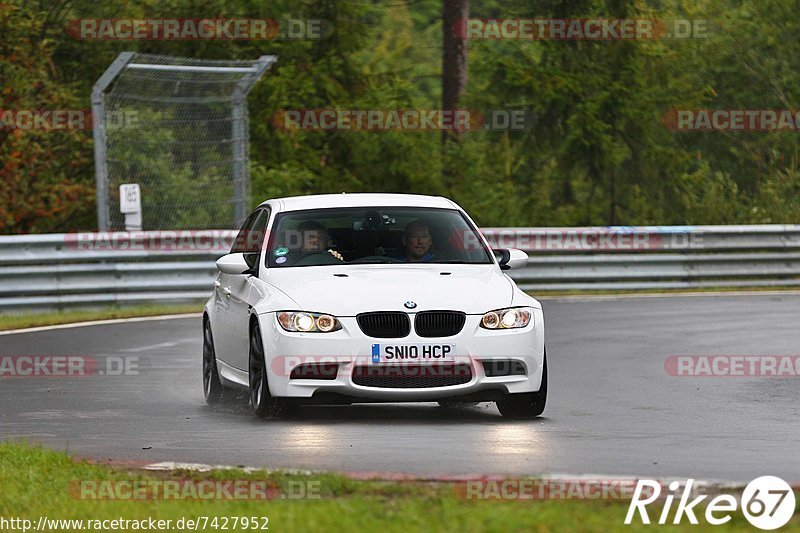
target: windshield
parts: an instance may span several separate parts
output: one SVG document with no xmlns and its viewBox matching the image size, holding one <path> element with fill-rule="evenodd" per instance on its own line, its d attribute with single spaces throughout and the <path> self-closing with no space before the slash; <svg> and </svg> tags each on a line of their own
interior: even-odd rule
<svg viewBox="0 0 800 533">
<path fill-rule="evenodd" d="M 493 263 L 489 251 L 476 231 L 460 211 L 451 209 L 397 207 L 371 208 L 335 208 L 287 212 L 277 215 L 267 250 L 269 267 L 284 267 L 384 263 L 455 263 L 488 264 Z"/>
</svg>

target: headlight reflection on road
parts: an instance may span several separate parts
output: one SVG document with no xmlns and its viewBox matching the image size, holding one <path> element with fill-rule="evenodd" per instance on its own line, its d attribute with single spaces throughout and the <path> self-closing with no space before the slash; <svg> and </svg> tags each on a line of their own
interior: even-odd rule
<svg viewBox="0 0 800 533">
<path fill-rule="evenodd" d="M 483 429 L 481 433 L 482 448 L 492 450 L 493 454 L 506 455 L 533 455 L 538 456 L 551 451 L 551 445 L 547 433 L 543 431 L 540 425 L 527 422 L 521 422 L 517 424 L 501 424 Z"/>
<path fill-rule="evenodd" d="M 324 425 L 304 424 L 291 429 L 292 439 L 292 448 L 305 452 L 311 452 L 309 453 L 330 451 L 330 443 L 333 442 L 335 436 L 329 427 Z"/>
</svg>

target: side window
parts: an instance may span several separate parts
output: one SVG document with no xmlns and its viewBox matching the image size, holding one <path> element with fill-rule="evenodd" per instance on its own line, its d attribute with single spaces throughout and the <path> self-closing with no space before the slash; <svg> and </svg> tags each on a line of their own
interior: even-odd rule
<svg viewBox="0 0 800 533">
<path fill-rule="evenodd" d="M 246 220 L 236 237 L 230 253 L 259 253 L 264 240 L 266 223 L 268 216 L 267 210 L 259 209 L 251 214 Z"/>
<path fill-rule="evenodd" d="M 252 230 L 248 252 L 260 254 L 261 253 L 266 235 L 268 221 L 269 221 L 270 212 L 269 207 L 261 210 Z"/>
</svg>

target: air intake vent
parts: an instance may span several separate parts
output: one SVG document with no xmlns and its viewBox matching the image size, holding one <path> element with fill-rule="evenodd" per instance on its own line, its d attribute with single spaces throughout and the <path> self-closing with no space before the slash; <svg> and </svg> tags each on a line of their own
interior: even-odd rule
<svg viewBox="0 0 800 533">
<path fill-rule="evenodd" d="M 452 311 L 425 311 L 417 314 L 415 320 L 415 332 L 421 337 L 447 337 L 457 335 L 463 328 L 467 317 L 464 313 Z"/>
<path fill-rule="evenodd" d="M 408 336 L 410 332 L 410 321 L 407 314 L 402 312 L 375 312 L 373 313 L 365 313 L 357 315 L 357 321 L 362 331 L 368 336 L 378 338 L 399 338 Z"/>
<path fill-rule="evenodd" d="M 376 388 L 399 388 L 403 389 L 445 387 L 465 384 L 470 382 L 472 378 L 472 370 L 470 364 L 451 364 L 449 365 L 387 365 L 355 366 L 352 377 L 354 383 L 361 386 Z"/>
<path fill-rule="evenodd" d="M 493 377 L 517 375 L 521 375 L 523 376 L 527 374 L 526 368 L 523 362 L 515 360 L 485 360 L 483 363 L 485 375 L 488 377 Z"/>
<path fill-rule="evenodd" d="M 308 363 L 299 365 L 292 370 L 290 375 L 290 379 L 305 379 L 328 380 L 335 380 L 337 376 L 339 364 L 335 363 Z"/>
</svg>

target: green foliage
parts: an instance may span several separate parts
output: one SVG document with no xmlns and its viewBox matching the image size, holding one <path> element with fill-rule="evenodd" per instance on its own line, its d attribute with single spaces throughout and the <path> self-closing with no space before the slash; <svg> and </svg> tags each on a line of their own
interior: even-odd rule
<svg viewBox="0 0 800 533">
<path fill-rule="evenodd" d="M 86 224 L 86 205 L 92 205 L 94 195 L 91 174 L 85 170 L 90 165 L 91 157 L 90 133 L 83 131 L 23 131 L 0 125 L 0 233 L 35 232 L 55 231 L 64 226 L 78 226 Z M 11 3 L 0 6 L 0 112 L 13 125 L 16 121 L 7 110 L 84 109 L 74 90 L 58 82 L 54 74 L 53 58 L 57 40 L 51 22 L 52 12 L 33 4 Z"/>
</svg>

